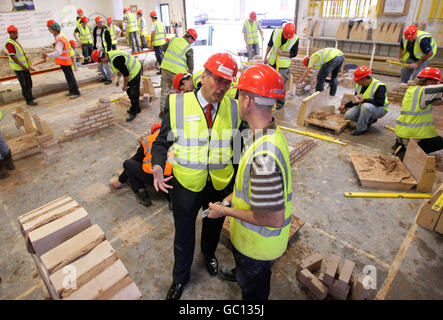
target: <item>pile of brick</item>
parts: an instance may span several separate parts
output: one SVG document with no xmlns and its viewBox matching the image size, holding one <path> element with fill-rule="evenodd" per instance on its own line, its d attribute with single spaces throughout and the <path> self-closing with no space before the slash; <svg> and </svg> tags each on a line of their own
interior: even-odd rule
<svg viewBox="0 0 443 320">
<path fill-rule="evenodd" d="M 63 142 L 71 140 L 102 129 L 114 125 L 114 119 L 112 114 L 111 103 L 109 98 L 100 98 L 96 106 L 91 107 L 87 108 L 85 112 L 80 115 L 80 119 L 76 120 L 73 125 L 69 130 L 65 130 L 64 135 L 60 138 Z"/>
<path fill-rule="evenodd" d="M 403 83 L 396 85 L 389 85 L 388 88 L 388 100 L 392 103 L 396 104 L 401 105 L 404 95 L 407 89 L 411 86 L 412 86 L 416 85 L 416 81 L 410 80 L 407 84 Z"/>
<path fill-rule="evenodd" d="M 352 261 L 345 259 L 344 263 L 340 266 L 341 258 L 333 254 L 328 261 L 324 270 L 317 276 L 313 273 L 321 269 L 323 258 L 320 253 L 316 253 L 302 261 L 297 265 L 297 271 L 300 282 L 308 288 L 308 292 L 316 299 L 322 300 L 328 297 L 338 300 L 345 300 L 349 298 L 353 300 L 364 300 L 368 297 L 369 290 L 365 285 L 365 280 L 369 285 L 370 279 L 365 279 L 369 276 L 361 276 L 357 280 L 353 274 L 353 270 L 355 265 Z"/>
<path fill-rule="evenodd" d="M 305 139 L 299 143 L 298 143 L 293 147 L 289 147 L 289 154 L 291 166 L 294 163 L 315 146 L 317 145 L 317 142 L 313 139 L 307 138 L 309 139 Z"/>
<path fill-rule="evenodd" d="M 141 110 L 149 108 L 150 104 L 151 101 L 150 96 L 148 93 L 144 93 L 144 94 L 140 96 L 139 102 L 139 106 Z M 126 95 L 123 96 L 119 98 L 119 102 L 125 106 L 129 107 L 131 106 L 131 102 L 128 96 Z"/>
<path fill-rule="evenodd" d="M 43 206 L 33 210 L 17 218 L 27 246 L 52 299 L 81 300 L 89 300 L 93 299 L 108 300 L 124 299 L 129 300 L 142 298 L 140 292 L 122 262 L 116 255 L 115 251 L 98 225 L 92 225 L 87 212 L 75 201 L 68 196 L 64 196 Z"/>
<path fill-rule="evenodd" d="M 62 153 L 60 147 L 58 143 L 58 139 L 54 137 L 53 133 L 49 133 L 44 135 L 36 137 L 39 147 L 40 152 L 43 154 L 44 158 L 48 161 L 52 161 L 60 157 Z"/>
</svg>

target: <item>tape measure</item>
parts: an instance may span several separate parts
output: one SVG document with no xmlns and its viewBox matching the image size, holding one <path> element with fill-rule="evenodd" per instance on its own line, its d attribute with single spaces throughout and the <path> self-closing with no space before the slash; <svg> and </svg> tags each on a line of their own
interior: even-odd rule
<svg viewBox="0 0 443 320">
<path fill-rule="evenodd" d="M 431 208 L 431 210 L 437 213 L 439 213 L 443 206 L 443 192 L 436 201 Z"/>
</svg>

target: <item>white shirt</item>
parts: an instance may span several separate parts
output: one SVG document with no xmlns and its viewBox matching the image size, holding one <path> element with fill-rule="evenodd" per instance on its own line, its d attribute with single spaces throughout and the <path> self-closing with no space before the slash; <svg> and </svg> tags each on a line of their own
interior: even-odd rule
<svg viewBox="0 0 443 320">
<path fill-rule="evenodd" d="M 47 54 L 47 57 L 52 58 L 58 56 L 60 56 L 62 54 L 63 48 L 64 47 L 63 42 L 59 41 L 56 45 L 55 47 L 55 51 L 52 52 Z M 56 37 L 56 41 L 63 36 L 60 34 Z"/>
<path fill-rule="evenodd" d="M 102 31 L 102 28 L 97 28 L 96 31 L 96 47 L 98 50 L 102 50 L 103 49 L 102 38 L 100 35 Z"/>
<path fill-rule="evenodd" d="M 206 112 L 206 107 L 209 103 L 203 96 L 200 89 L 199 91 L 198 89 L 197 96 L 198 102 L 199 102 L 202 108 L 204 113 Z M 219 103 L 210 103 L 214 106 L 213 107 L 211 111 L 212 121 L 214 121 L 215 115 L 216 115 Z"/>
</svg>

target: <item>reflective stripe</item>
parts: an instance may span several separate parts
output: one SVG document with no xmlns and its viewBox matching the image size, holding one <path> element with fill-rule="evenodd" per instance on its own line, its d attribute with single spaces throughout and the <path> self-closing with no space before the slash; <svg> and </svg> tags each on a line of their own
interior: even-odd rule
<svg viewBox="0 0 443 320">
<path fill-rule="evenodd" d="M 56 56 L 56 58 L 61 59 L 71 59 L 71 56 L 63 56 L 59 55 L 61 56 Z"/>
<path fill-rule="evenodd" d="M 173 51 L 172 50 L 168 52 L 170 53 L 174 56 L 181 60 L 185 63 L 186 63 L 186 60 L 183 55 L 179 55 Z"/>
<path fill-rule="evenodd" d="M 187 139 L 181 136 L 180 135 L 177 139 L 176 143 L 184 147 L 195 147 L 206 146 L 208 145 L 208 141 L 207 139 L 189 138 Z"/>
<path fill-rule="evenodd" d="M 397 124 L 401 126 L 410 127 L 415 127 L 413 128 L 419 127 L 430 126 L 434 126 L 434 122 L 432 120 L 432 122 L 414 123 L 409 123 L 397 120 Z"/>
<path fill-rule="evenodd" d="M 430 110 L 416 112 L 414 111 L 401 111 L 401 115 L 406 115 L 417 116 L 429 114 L 432 114 L 432 109 L 428 109 Z"/>
<path fill-rule="evenodd" d="M 231 113 L 232 123 L 232 127 L 234 130 L 238 128 L 238 111 L 239 113 L 238 106 L 238 102 L 236 99 L 230 98 L 231 106 Z"/>
<path fill-rule="evenodd" d="M 183 64 L 177 61 L 175 61 L 166 57 L 163 57 L 163 59 L 167 61 L 180 66 L 186 68 L 186 65 Z"/>
<path fill-rule="evenodd" d="M 267 228 L 268 227 L 259 226 L 251 224 L 239 219 L 236 218 L 234 219 L 244 227 L 261 235 L 262 236 L 266 237 L 270 237 L 279 236 L 283 228 L 287 227 L 291 222 L 291 215 L 290 217 L 286 218 L 282 227 L 277 229 L 272 230 Z"/>
<path fill-rule="evenodd" d="M 153 158 L 150 158 L 142 162 L 145 164 L 146 163 L 150 163 L 152 159 Z"/>
<path fill-rule="evenodd" d="M 118 53 L 113 55 L 111 53 L 109 60 L 113 60 L 114 58 L 118 56 L 122 56 L 126 57 L 126 61 L 125 64 L 129 72 L 130 73 L 133 68 L 134 68 L 136 64 L 136 60 L 133 58 L 131 56 L 129 53 Z M 129 66 L 129 64 L 131 60 L 131 57 L 133 60 L 133 62 L 131 66 Z"/>
<path fill-rule="evenodd" d="M 210 143 L 209 148 L 227 148 L 231 146 L 231 140 L 211 140 Z"/>
<path fill-rule="evenodd" d="M 203 170 L 211 170 L 209 171 L 216 170 L 220 170 L 226 168 L 229 164 L 230 166 L 230 161 L 226 163 L 214 164 L 216 163 L 199 162 L 191 161 L 184 159 L 178 158 L 180 157 L 175 156 L 174 159 L 176 163 L 182 166 L 190 169 Z"/>
</svg>

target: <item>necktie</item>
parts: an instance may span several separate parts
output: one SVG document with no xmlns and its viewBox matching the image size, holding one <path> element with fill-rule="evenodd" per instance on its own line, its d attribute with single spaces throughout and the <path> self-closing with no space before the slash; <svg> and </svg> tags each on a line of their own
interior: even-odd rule
<svg viewBox="0 0 443 320">
<path fill-rule="evenodd" d="M 207 120 L 208 126 L 210 128 L 212 128 L 212 115 L 211 113 L 213 106 L 212 104 L 207 104 L 206 107 L 205 115 Z"/>
</svg>

